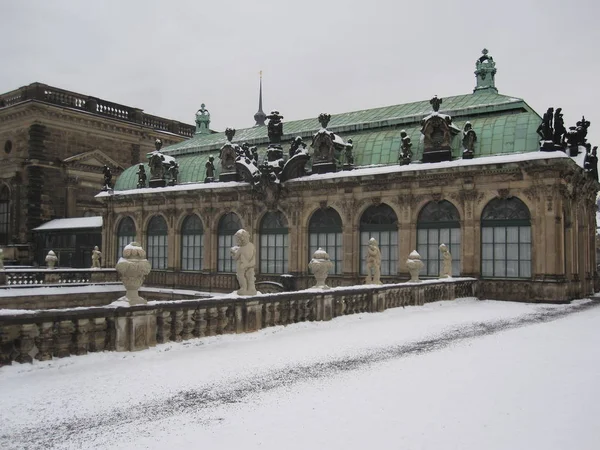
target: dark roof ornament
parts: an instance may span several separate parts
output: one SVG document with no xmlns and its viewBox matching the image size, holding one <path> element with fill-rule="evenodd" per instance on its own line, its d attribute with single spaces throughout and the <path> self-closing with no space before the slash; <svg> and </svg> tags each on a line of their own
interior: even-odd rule
<svg viewBox="0 0 600 450">
<path fill-rule="evenodd" d="M 331 119 L 331 115 L 327 113 L 321 113 L 318 118 L 318 120 L 321 125 L 323 129 L 327 129 L 328 123 L 329 123 Z"/>
<path fill-rule="evenodd" d="M 476 62 L 476 71 L 474 72 L 476 76 L 477 82 L 474 92 L 481 90 L 491 89 L 497 93 L 497 89 L 495 86 L 495 75 L 497 71 L 493 58 L 488 55 L 488 50 L 484 48 L 482 51 L 482 55 Z"/>
<path fill-rule="evenodd" d="M 438 98 L 436 94 L 430 101 L 431 106 L 432 104 L 433 111 L 438 112 L 441 104 L 442 104 L 442 99 Z"/>
<path fill-rule="evenodd" d="M 259 104 L 257 113 L 255 113 L 254 117 L 255 123 L 256 121 L 255 126 L 265 126 L 265 120 L 267 119 L 267 115 L 263 112 L 262 105 L 262 71 L 260 71 L 260 76 L 259 99 Z"/>
<path fill-rule="evenodd" d="M 283 116 L 278 113 L 280 112 L 275 110 L 266 118 L 269 119 L 268 130 L 268 136 L 270 140 L 270 145 L 275 144 L 280 144 L 283 133 L 283 121 L 282 123 Z"/>
<path fill-rule="evenodd" d="M 233 128 L 228 128 L 230 127 L 226 128 L 225 133 L 227 139 L 229 143 L 231 143 L 234 136 L 235 136 L 236 130 Z"/>
<path fill-rule="evenodd" d="M 200 109 L 197 111 L 195 119 L 196 125 L 196 129 L 195 134 L 210 134 L 209 126 L 210 124 L 210 114 L 206 107 L 204 103 L 202 103 Z"/>
<path fill-rule="evenodd" d="M 161 149 L 163 144 L 161 139 L 157 138 L 155 141 L 155 148 L 158 153 Z"/>
</svg>

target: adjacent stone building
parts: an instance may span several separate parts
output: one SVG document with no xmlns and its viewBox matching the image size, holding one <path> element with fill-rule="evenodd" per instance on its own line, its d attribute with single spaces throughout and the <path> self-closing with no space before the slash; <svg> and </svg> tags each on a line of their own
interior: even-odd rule
<svg viewBox="0 0 600 450">
<path fill-rule="evenodd" d="M 326 250 L 334 264 L 328 283 L 333 286 L 363 283 L 366 274 L 365 253 L 370 237 L 377 239 L 382 257 L 381 276 L 386 283 L 409 279 L 406 258 L 416 248 L 424 263 L 422 277 L 439 277 L 441 260 L 439 244 L 446 243 L 453 257 L 453 275 L 478 277 L 481 298 L 536 301 L 563 301 L 591 294 L 597 277 L 595 259 L 595 201 L 598 188 L 597 157 L 585 138 L 589 124 L 584 118 L 566 132 L 560 109 L 549 109 L 542 119 L 523 99 L 499 94 L 495 84 L 496 64 L 486 50 L 476 62 L 476 88 L 468 94 L 335 115 L 323 113 L 310 119 L 284 123 L 278 110 L 267 116 L 259 107 L 255 127 L 212 134 L 196 134 L 192 139 L 164 148 L 156 160 L 175 158 L 179 166 L 178 179 L 169 187 L 166 180 L 159 167 L 144 165 L 149 180 L 139 178 L 140 166 L 127 168 L 117 181 L 114 192 L 103 192 L 96 197 L 104 204 L 104 250 L 107 260 L 115 263 L 125 245 L 135 239 L 144 245 L 153 268 L 147 282 L 157 285 L 233 291 L 237 286 L 230 250 L 234 233 L 241 228 L 248 230 L 257 249 L 257 289 L 265 291 L 280 283 L 283 289 L 305 288 L 311 284 L 307 263 L 319 246 Z"/>
<path fill-rule="evenodd" d="M 103 167 L 108 166 L 115 177 L 125 168 L 144 160 L 146 152 L 153 151 L 157 137 L 167 145 L 177 143 L 194 135 L 196 127 L 175 121 L 147 114 L 140 109 L 130 107 L 39 83 L 34 83 L 0 95 L 0 155 L 0 245 L 4 250 L 5 258 L 27 264 L 32 262 L 34 243 L 31 230 L 52 219 L 102 215 L 102 206 L 93 198 L 103 184 Z"/>
</svg>

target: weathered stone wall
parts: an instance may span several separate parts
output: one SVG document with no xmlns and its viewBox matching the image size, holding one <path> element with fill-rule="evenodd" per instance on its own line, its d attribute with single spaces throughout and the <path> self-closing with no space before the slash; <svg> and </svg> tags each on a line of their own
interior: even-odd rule
<svg viewBox="0 0 600 450">
<path fill-rule="evenodd" d="M 158 305 L 142 305 L 126 308 L 94 308 L 60 311 L 44 311 L 28 314 L 0 315 L 0 366 L 10 364 L 14 361 L 21 363 L 100 351 L 109 350 L 127 351 L 143 349 L 160 343 L 225 334 L 249 332 L 272 326 L 293 324 L 298 322 L 330 320 L 338 316 L 369 312 L 380 312 L 390 308 L 419 305 L 429 302 L 474 296 L 475 280 L 462 279 L 432 283 L 393 285 L 326 291 L 305 291 L 237 298 L 194 300 L 172 303 L 165 302 Z"/>
</svg>

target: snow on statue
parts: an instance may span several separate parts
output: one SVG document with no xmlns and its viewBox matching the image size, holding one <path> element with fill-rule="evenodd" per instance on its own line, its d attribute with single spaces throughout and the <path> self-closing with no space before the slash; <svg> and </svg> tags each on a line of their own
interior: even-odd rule
<svg viewBox="0 0 600 450">
<path fill-rule="evenodd" d="M 237 245 L 231 248 L 231 256 L 236 262 L 236 273 L 240 288 L 237 292 L 238 295 L 256 295 L 257 293 L 255 286 L 255 246 L 250 241 L 250 235 L 246 230 L 240 229 L 234 235 Z"/>
<path fill-rule="evenodd" d="M 98 246 L 95 246 L 93 251 L 92 252 L 92 268 L 101 268 L 100 261 L 101 255 L 102 257 L 102 252 L 100 251 Z"/>
<path fill-rule="evenodd" d="M 365 282 L 367 284 L 382 284 L 380 280 L 381 269 L 381 253 L 377 242 L 374 238 L 370 238 L 366 258 L 366 262 L 367 276 Z"/>
<path fill-rule="evenodd" d="M 448 278 L 452 276 L 452 257 L 449 251 L 447 246 L 443 243 L 438 247 L 441 253 L 442 259 L 442 264 L 440 272 L 440 278 Z"/>
</svg>

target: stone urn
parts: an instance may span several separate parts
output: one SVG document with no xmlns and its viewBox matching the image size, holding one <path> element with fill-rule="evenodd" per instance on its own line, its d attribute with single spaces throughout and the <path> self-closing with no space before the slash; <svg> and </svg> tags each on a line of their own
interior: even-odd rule
<svg viewBox="0 0 600 450">
<path fill-rule="evenodd" d="M 119 274 L 126 290 L 126 295 L 118 299 L 129 302 L 130 305 L 147 304 L 146 300 L 139 296 L 139 289 L 143 283 L 145 276 L 150 273 L 151 267 L 150 263 L 146 258 L 146 253 L 140 245 L 136 241 L 126 245 L 123 251 L 123 255 L 117 263 L 116 270 Z"/>
<path fill-rule="evenodd" d="M 56 263 L 58 259 L 54 251 L 50 250 L 45 258 L 45 262 L 47 263 L 47 269 L 54 269 Z"/>
<path fill-rule="evenodd" d="M 410 253 L 410 254 L 406 262 L 407 267 L 409 272 L 411 276 L 410 282 L 420 282 L 423 281 L 419 279 L 419 274 L 421 270 L 424 266 L 424 264 L 421 260 L 420 254 L 415 250 Z"/>
<path fill-rule="evenodd" d="M 313 274 L 316 280 L 315 288 L 325 289 L 329 289 L 325 282 L 329 272 L 333 267 L 333 263 L 330 258 L 326 251 L 319 247 L 315 252 L 309 264 L 309 268 Z"/>
</svg>

